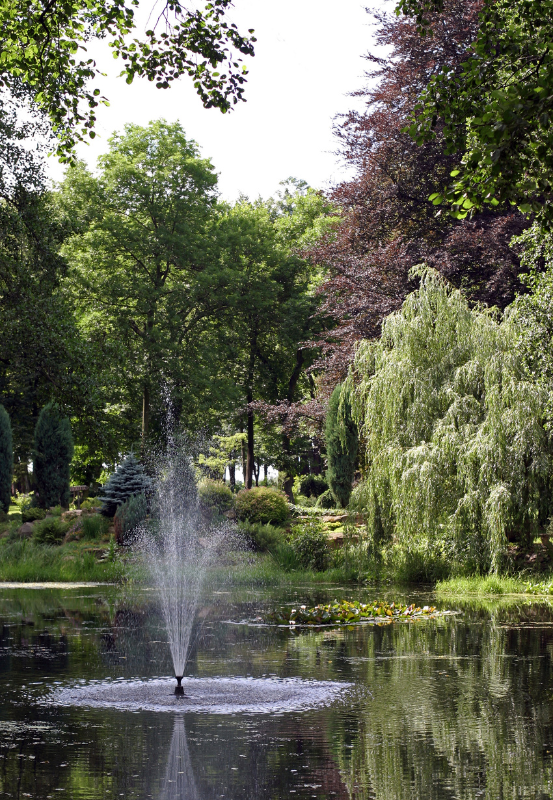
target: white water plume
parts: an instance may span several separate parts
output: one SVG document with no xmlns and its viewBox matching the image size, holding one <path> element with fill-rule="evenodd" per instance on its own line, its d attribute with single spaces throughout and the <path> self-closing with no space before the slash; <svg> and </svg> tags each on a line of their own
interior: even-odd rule
<svg viewBox="0 0 553 800">
<path fill-rule="evenodd" d="M 195 615 L 206 571 L 229 528 L 227 524 L 215 526 L 203 521 L 198 501 L 195 478 L 191 457 L 172 440 L 157 472 L 151 522 L 143 528 L 141 537 L 142 549 L 148 569 L 160 594 L 160 599 L 176 676 L 183 676 L 186 665 Z"/>
</svg>

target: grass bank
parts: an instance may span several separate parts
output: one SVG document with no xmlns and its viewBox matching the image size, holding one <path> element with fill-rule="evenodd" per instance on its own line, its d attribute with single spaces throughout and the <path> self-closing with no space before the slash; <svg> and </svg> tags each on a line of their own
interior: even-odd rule
<svg viewBox="0 0 553 800">
<path fill-rule="evenodd" d="M 489 575 L 458 578 L 452 578 L 437 582 L 435 589 L 437 595 L 463 597 L 480 596 L 487 597 L 492 596 L 515 595 L 548 596 L 553 595 L 553 576 L 540 576 L 541 580 L 524 576 L 503 576 Z"/>
<path fill-rule="evenodd" d="M 108 560 L 106 547 L 91 546 L 90 542 L 73 542 L 63 545 L 49 545 L 39 544 L 31 540 L 21 540 L 17 541 L 1 540 L 0 545 L 0 581 L 27 582 L 114 582 L 122 580 L 125 576 L 126 568 L 124 561 L 120 558 Z"/>
</svg>

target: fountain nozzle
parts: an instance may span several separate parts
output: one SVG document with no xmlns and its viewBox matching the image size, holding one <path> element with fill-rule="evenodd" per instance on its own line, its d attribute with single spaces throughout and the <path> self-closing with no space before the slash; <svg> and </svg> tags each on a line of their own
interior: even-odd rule
<svg viewBox="0 0 553 800">
<path fill-rule="evenodd" d="M 182 678 L 184 676 L 175 676 L 177 681 L 177 685 L 175 688 L 175 695 L 180 696 L 184 696 L 184 690 L 181 684 Z"/>
</svg>

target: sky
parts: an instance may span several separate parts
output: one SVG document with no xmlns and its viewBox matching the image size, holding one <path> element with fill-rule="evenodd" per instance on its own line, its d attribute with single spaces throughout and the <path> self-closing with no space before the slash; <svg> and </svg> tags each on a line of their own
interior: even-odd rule
<svg viewBox="0 0 553 800">
<path fill-rule="evenodd" d="M 99 155 L 107 150 L 109 136 L 129 122 L 144 125 L 153 119 L 179 120 L 188 137 L 198 142 L 203 157 L 210 158 L 219 176 L 221 198 L 232 202 L 242 193 L 252 199 L 272 196 L 279 187 L 279 182 L 291 177 L 301 178 L 316 188 L 327 188 L 349 175 L 335 154 L 337 143 L 332 133 L 333 119 L 339 114 L 360 106 L 360 101 L 347 95 L 363 86 L 366 63 L 362 57 L 368 51 L 377 52 L 373 42 L 373 24 L 363 2 L 352 0 L 236 0 L 228 16 L 243 31 L 253 27 L 257 38 L 255 58 L 245 58 L 249 69 L 245 103 L 239 103 L 232 112 L 224 115 L 217 109 L 204 109 L 189 80 L 185 76 L 167 90 L 160 90 L 146 80 L 137 80 L 130 86 L 117 76 L 122 63 L 113 59 L 105 43 L 95 43 L 89 50 L 107 76 L 97 84 L 111 105 L 97 109 L 97 137 L 90 146 L 80 145 L 77 153 L 93 168 Z M 56 181 L 63 177 L 63 168 L 52 156 L 49 160 L 49 176 Z"/>
</svg>

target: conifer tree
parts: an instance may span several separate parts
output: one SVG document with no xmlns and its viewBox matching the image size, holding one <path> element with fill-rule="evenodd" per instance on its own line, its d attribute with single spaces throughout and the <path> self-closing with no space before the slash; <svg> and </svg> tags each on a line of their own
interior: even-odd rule
<svg viewBox="0 0 553 800">
<path fill-rule="evenodd" d="M 0 511 L 8 512 L 11 498 L 11 484 L 13 472 L 13 460 L 12 433 L 10 419 L 8 414 L 3 405 L 0 405 Z"/>
<path fill-rule="evenodd" d="M 330 398 L 325 427 L 325 435 L 328 461 L 327 480 L 331 491 L 338 505 L 345 508 L 348 503 L 351 494 L 358 448 L 358 434 L 357 427 L 351 416 L 351 408 L 347 397 L 341 398 L 341 385 L 337 385 Z"/>
<path fill-rule="evenodd" d="M 55 403 L 50 402 L 42 409 L 35 428 L 34 439 L 33 470 L 34 480 L 38 494 L 38 501 L 40 506 L 46 508 L 57 505 L 68 506 L 70 498 L 69 486 L 70 482 L 70 466 L 73 455 L 73 442 L 70 421 L 67 417 L 62 416 L 60 409 Z"/>
<path fill-rule="evenodd" d="M 99 498 L 103 503 L 101 513 L 105 516 L 110 517 L 114 516 L 119 506 L 134 495 L 147 493 L 151 485 L 151 479 L 145 474 L 142 466 L 131 451 L 112 475 L 104 487 L 103 496 Z"/>
</svg>

